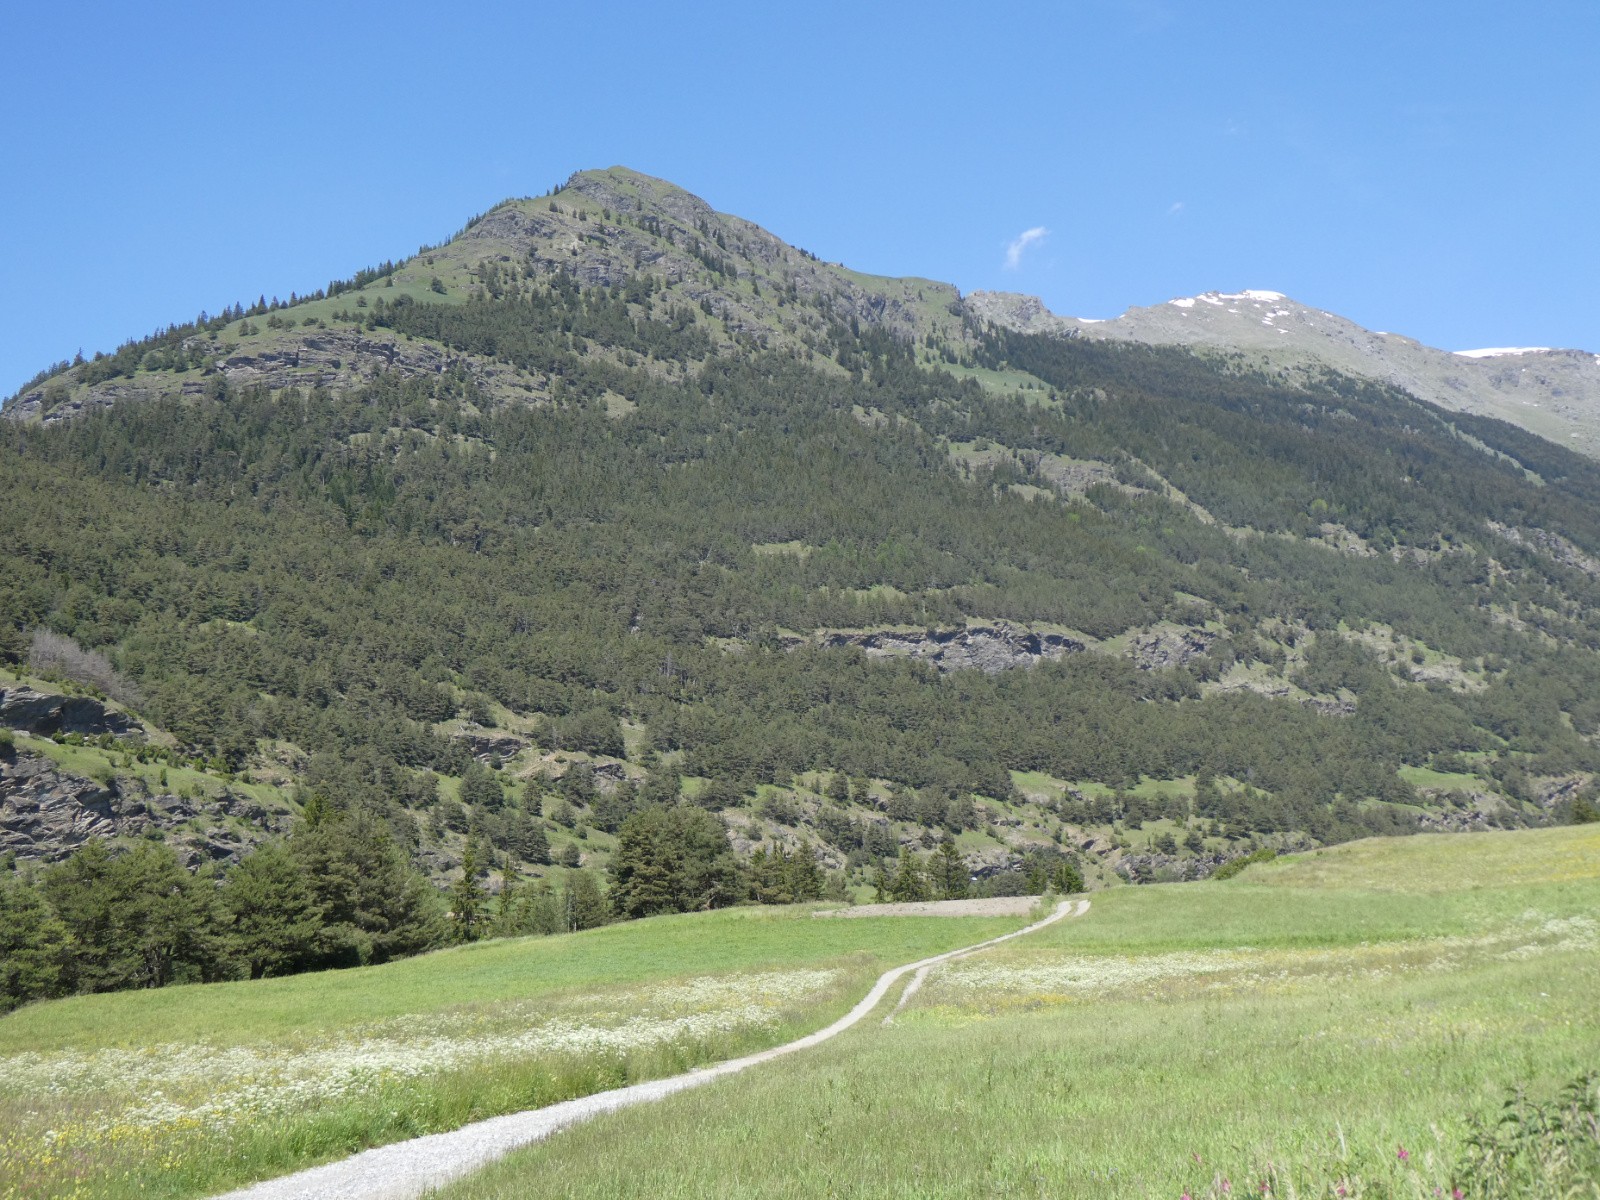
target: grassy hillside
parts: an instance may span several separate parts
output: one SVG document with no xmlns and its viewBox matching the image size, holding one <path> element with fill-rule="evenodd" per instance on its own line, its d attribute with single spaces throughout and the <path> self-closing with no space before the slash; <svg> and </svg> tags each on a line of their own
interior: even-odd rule
<svg viewBox="0 0 1600 1200">
<path fill-rule="evenodd" d="M 1471 1114 L 1493 1123 L 1512 1088 L 1528 1089 L 1521 1116 L 1600 1063 L 1600 830 L 1569 829 L 1357 843 L 1252 869 L 1230 883 L 1126 889 L 1099 895 L 1089 916 L 938 971 L 892 1028 L 869 1025 L 800 1058 L 650 1107 L 604 1118 L 511 1158 L 447 1193 L 462 1200 L 544 1193 L 575 1197 L 1041 1196 L 1438 1196 L 1591 1196 L 1600 1170 L 1600 1139 L 1580 1111 L 1570 1145 L 1503 1126 L 1473 1158 Z"/>
<path fill-rule="evenodd" d="M 820 1026 L 857 999 L 884 968 L 1015 929 L 1023 919 L 933 918 L 811 919 L 810 909 L 744 909 L 631 922 L 572 935 L 481 943 L 377 967 L 252 982 L 79 997 L 29 1006 L 0 1019 L 0 1196 L 196 1196 L 363 1148 L 678 1070 L 776 1042 Z"/>
</svg>

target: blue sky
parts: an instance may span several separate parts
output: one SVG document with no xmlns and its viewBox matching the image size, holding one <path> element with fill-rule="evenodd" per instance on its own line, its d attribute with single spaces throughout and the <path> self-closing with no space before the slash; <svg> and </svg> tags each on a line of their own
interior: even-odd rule
<svg viewBox="0 0 1600 1200">
<path fill-rule="evenodd" d="M 1595 68 L 1600 3 L 1434 3 L 1082 0 L 1048 4 L 612 4 L 212 3 L 203 5 L 9 4 L 0 19 L 7 74 L 0 117 L 0 395 L 55 359 L 103 348 L 236 300 L 307 290 L 443 237 L 501 198 L 542 192 L 577 169 L 621 163 L 669 179 L 821 256 L 864 270 L 1036 293 L 1056 312 L 1094 317 L 1209 289 L 1263 288 L 1449 349 L 1498 344 L 1600 347 L 1600 74 Z"/>
</svg>

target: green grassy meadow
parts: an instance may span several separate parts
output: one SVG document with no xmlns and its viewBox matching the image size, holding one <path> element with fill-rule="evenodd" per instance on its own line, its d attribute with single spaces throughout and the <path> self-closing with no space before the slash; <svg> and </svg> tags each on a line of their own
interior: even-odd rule
<svg viewBox="0 0 1600 1200">
<path fill-rule="evenodd" d="M 571 935 L 479 943 L 376 967 L 255 981 L 76 997 L 27 1006 L 0 1019 L 0 1197 L 199 1196 L 378 1145 L 665 1074 L 770 1045 L 819 1027 L 852 1005 L 885 968 L 1016 929 L 1025 919 L 878 918 L 812 920 L 810 907 L 736 909 L 623 923 Z"/>
<path fill-rule="evenodd" d="M 868 1021 L 827 1045 L 726 1082 L 596 1121 L 512 1156 L 448 1192 L 452 1200 L 544 1194 L 568 1197 L 1222 1197 L 1600 1196 L 1600 1139 L 1592 1127 L 1571 1145 L 1543 1134 L 1517 1155 L 1472 1156 L 1470 1115 L 1494 1118 L 1513 1087 L 1541 1102 L 1600 1061 L 1600 826 L 1365 841 L 1253 867 L 1231 882 L 1125 888 L 1097 894 L 1090 914 L 939 970 L 889 1029 Z"/>
</svg>

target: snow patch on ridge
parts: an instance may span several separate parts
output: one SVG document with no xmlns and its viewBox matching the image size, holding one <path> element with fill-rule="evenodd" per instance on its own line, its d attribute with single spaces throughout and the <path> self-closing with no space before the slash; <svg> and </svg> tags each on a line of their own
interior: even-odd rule
<svg viewBox="0 0 1600 1200">
<path fill-rule="evenodd" d="M 1549 352 L 1551 347 L 1492 347 L 1478 349 L 1457 351 L 1453 352 L 1458 356 L 1473 358 L 1486 358 Z"/>
<path fill-rule="evenodd" d="M 1167 303 L 1185 309 L 1193 308 L 1198 301 L 1216 307 L 1226 307 L 1229 302 L 1249 301 L 1259 307 L 1264 304 L 1274 304 L 1287 301 L 1288 297 L 1282 293 L 1268 290 L 1248 289 L 1237 293 L 1225 293 L 1218 291 L 1208 291 L 1197 296 L 1169 300 Z"/>
</svg>

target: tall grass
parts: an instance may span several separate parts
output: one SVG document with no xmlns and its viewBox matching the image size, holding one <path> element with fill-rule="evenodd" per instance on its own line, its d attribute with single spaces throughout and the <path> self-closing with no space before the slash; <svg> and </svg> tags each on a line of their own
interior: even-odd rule
<svg viewBox="0 0 1600 1200">
<path fill-rule="evenodd" d="M 1025 924 L 1025 918 L 867 918 L 844 921 L 810 919 L 811 909 L 805 908 L 741 908 L 620 923 L 574 934 L 476 943 L 379 966 L 261 980 L 76 997 L 28 1006 L 0 1019 L 0 1055 L 58 1048 L 82 1049 L 187 1042 L 227 1045 L 266 1039 L 295 1039 L 349 1025 L 587 989 L 817 962 L 863 953 L 890 965 L 994 937 Z"/>
<path fill-rule="evenodd" d="M 865 1026 L 810 1054 L 639 1110 L 616 1114 L 515 1155 L 446 1193 L 454 1200 L 546 1194 L 568 1197 L 1199 1197 L 1203 1196 L 1390 1197 L 1568 1195 L 1600 1200 L 1592 1167 L 1600 1160 L 1600 1131 L 1577 1103 L 1561 1137 L 1535 1132 L 1519 1142 L 1494 1124 L 1509 1091 L 1525 1089 L 1524 1111 L 1557 1112 L 1559 1090 L 1600 1063 L 1600 855 L 1575 868 L 1568 852 L 1590 844 L 1579 830 L 1381 843 L 1274 867 L 1271 879 L 1153 888 L 1099 894 L 1090 915 L 937 972 L 892 1027 Z M 1482 1148 L 1485 1127 L 1524 1149 L 1489 1162 Z M 1318 887 L 1295 870 L 1348 880 L 1352 887 Z"/>
<path fill-rule="evenodd" d="M 884 967 L 1016 929 L 1022 919 L 880 919 L 812 921 L 807 910 L 768 909 L 653 919 L 561 937 L 481 944 L 373 968 L 257 982 L 75 998 L 27 1007 L 0 1020 L 0 1197 L 198 1196 L 405 1137 L 454 1128 L 468 1121 L 554 1102 L 758 1049 L 818 1027 L 847 1009 Z"/>
</svg>

